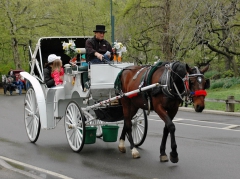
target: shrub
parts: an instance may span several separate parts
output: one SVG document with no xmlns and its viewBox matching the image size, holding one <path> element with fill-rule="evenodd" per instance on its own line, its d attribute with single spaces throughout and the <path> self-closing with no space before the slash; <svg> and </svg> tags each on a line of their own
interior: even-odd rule
<svg viewBox="0 0 240 179">
<path fill-rule="evenodd" d="M 223 78 L 229 77 L 233 77 L 234 76 L 234 72 L 230 70 L 226 71 L 224 71 L 221 76 Z"/>
<path fill-rule="evenodd" d="M 204 74 L 205 78 L 210 79 L 211 79 L 215 76 L 219 75 L 220 74 L 216 71 L 210 70 L 212 71 L 208 71 Z"/>
<path fill-rule="evenodd" d="M 224 82 L 222 81 L 213 81 L 212 83 L 211 81 L 210 89 L 222 88 L 224 86 Z"/>
</svg>

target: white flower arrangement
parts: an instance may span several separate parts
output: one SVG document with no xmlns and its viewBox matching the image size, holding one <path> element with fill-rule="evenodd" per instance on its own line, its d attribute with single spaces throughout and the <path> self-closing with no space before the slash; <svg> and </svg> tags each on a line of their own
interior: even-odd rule
<svg viewBox="0 0 240 179">
<path fill-rule="evenodd" d="M 117 55 L 121 56 L 123 52 L 124 53 L 127 52 L 125 45 L 124 47 L 123 44 L 120 42 L 114 42 L 114 44 L 113 48 L 114 48 Z"/>
<path fill-rule="evenodd" d="M 75 56 L 80 53 L 80 50 L 78 49 L 76 49 L 76 44 L 75 46 L 74 40 L 69 40 L 69 42 L 67 43 L 64 41 L 62 45 L 63 46 L 63 50 L 64 50 L 66 55 L 67 55 L 71 58 L 77 57 Z"/>
</svg>

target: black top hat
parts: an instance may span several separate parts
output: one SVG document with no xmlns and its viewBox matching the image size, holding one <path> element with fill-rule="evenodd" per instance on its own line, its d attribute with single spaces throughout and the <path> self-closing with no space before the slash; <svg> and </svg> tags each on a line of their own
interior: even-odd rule
<svg viewBox="0 0 240 179">
<path fill-rule="evenodd" d="M 96 30 L 92 31 L 95 32 L 108 32 L 106 31 L 105 30 L 105 26 L 103 25 L 96 25 Z"/>
</svg>

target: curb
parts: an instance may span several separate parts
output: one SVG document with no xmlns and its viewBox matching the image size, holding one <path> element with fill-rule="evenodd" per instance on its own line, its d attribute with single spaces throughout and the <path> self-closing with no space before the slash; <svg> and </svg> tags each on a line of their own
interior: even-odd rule
<svg viewBox="0 0 240 179">
<path fill-rule="evenodd" d="M 238 112 L 229 112 L 214 110 L 210 110 L 204 109 L 202 113 L 209 114 L 225 115 L 230 116 L 240 116 L 240 113 Z M 192 108 L 188 107 L 179 107 L 179 110 L 182 111 L 190 112 L 194 112 L 196 111 Z"/>
</svg>

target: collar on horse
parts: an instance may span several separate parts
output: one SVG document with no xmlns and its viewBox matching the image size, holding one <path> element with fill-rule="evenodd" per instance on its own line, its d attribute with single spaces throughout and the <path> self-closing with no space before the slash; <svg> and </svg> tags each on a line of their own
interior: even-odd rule
<svg viewBox="0 0 240 179">
<path fill-rule="evenodd" d="M 183 96 L 185 96 L 187 91 L 186 84 L 184 82 L 188 79 L 187 75 L 183 78 L 178 75 L 173 69 L 174 64 L 179 63 L 181 63 L 178 61 L 176 61 L 165 65 L 165 69 L 163 74 L 160 79 L 160 83 L 162 88 L 162 91 L 167 97 L 172 98 L 181 98 L 179 99 L 183 100 Z M 182 81 L 184 85 L 184 89 L 183 91 L 179 91 L 179 89 L 177 87 L 175 82 L 172 78 L 172 73 L 173 73 L 179 77 Z M 177 92 L 174 92 L 174 88 L 175 90 Z"/>
</svg>

